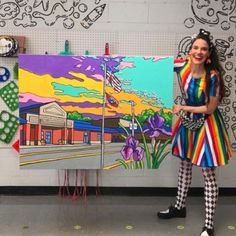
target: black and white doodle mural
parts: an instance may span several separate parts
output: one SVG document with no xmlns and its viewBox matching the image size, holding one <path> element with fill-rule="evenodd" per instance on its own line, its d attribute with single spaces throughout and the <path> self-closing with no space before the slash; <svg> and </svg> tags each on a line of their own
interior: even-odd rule
<svg viewBox="0 0 236 236">
<path fill-rule="evenodd" d="M 203 24 L 210 25 L 208 26 L 220 25 L 223 31 L 224 30 L 228 30 L 231 28 L 235 28 L 236 26 L 236 18 L 235 14 L 236 2 L 235 0 L 191 0 L 191 7 L 194 18 L 190 17 L 186 18 L 184 22 L 186 28 L 191 28 L 195 25 L 195 21 L 197 21 Z"/>
<path fill-rule="evenodd" d="M 232 146 L 233 150 L 236 150 L 236 58 L 236 36 L 229 33 L 230 36 L 225 35 L 220 38 L 212 38 L 212 40 L 216 46 L 219 56 L 219 58 L 223 66 L 224 70 L 224 79 L 225 85 L 226 95 L 221 104 L 220 107 L 221 112 L 224 118 L 225 123 L 231 137 Z M 191 7 L 193 15 L 189 17 L 184 20 L 184 25 L 187 29 L 194 28 L 197 20 L 199 28 L 199 22 L 202 28 L 209 28 L 210 32 L 214 27 L 220 28 L 224 31 L 232 32 L 232 29 L 236 28 L 236 0 L 191 0 Z M 191 42 L 191 36 L 184 36 L 180 41 L 178 45 L 178 57 L 181 58 L 185 57 L 188 53 L 190 48 Z M 181 101 L 180 95 L 176 100 Z"/>
<path fill-rule="evenodd" d="M 89 29 L 103 14 L 106 8 L 106 4 L 105 1 L 99 0 L 90 1 L 76 0 L 28 0 L 2 1 L 0 0 L 0 27 L 6 27 L 12 24 L 16 27 L 21 27 L 25 28 L 30 27 L 45 26 L 62 26 L 66 29 L 71 29 L 80 27 L 85 29 Z"/>
</svg>

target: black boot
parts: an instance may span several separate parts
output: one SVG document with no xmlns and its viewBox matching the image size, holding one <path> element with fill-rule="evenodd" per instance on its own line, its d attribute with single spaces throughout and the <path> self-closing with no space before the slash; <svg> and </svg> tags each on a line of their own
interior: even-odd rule
<svg viewBox="0 0 236 236">
<path fill-rule="evenodd" d="M 201 236 L 214 236 L 214 229 L 209 229 L 205 227 L 204 226 L 200 235 Z"/>
<path fill-rule="evenodd" d="M 179 218 L 185 218 L 186 216 L 186 207 L 183 208 L 179 210 L 176 208 L 172 206 L 170 206 L 167 210 L 158 212 L 157 215 L 159 218 L 164 219 Z"/>
</svg>

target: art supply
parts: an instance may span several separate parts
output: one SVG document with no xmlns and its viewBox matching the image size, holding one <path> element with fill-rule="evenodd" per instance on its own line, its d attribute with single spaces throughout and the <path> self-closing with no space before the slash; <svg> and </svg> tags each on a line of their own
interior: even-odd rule
<svg viewBox="0 0 236 236">
<path fill-rule="evenodd" d="M 14 55 L 17 51 L 19 47 L 18 41 L 14 38 L 7 36 L 0 36 L 0 56 L 5 57 L 9 57 Z"/>
<path fill-rule="evenodd" d="M 19 144 L 19 139 L 18 139 L 12 144 L 12 148 L 18 152 L 19 154 L 20 142 Z"/>
<path fill-rule="evenodd" d="M 18 80 L 18 64 L 17 61 L 14 65 L 13 70 L 13 78 L 16 80 Z"/>
<path fill-rule="evenodd" d="M 0 82 L 5 82 L 9 80 L 10 76 L 10 71 L 5 67 L 0 67 Z"/>
<path fill-rule="evenodd" d="M 0 89 L 0 96 L 11 111 L 14 111 L 18 109 L 19 102 L 18 101 L 18 87 L 14 81 L 9 82 L 7 85 Z"/>
<path fill-rule="evenodd" d="M 0 114 L 0 123 L 3 123 L 3 127 L 1 126 L 3 128 L 0 128 L 0 140 L 5 143 L 10 143 L 16 133 L 18 129 L 18 118 L 15 116 L 11 114 L 7 111 L 2 111 Z"/>
<path fill-rule="evenodd" d="M 109 43 L 106 43 L 105 45 L 105 49 L 104 56 L 109 56 L 110 54 Z"/>
<path fill-rule="evenodd" d="M 64 51 L 60 52 L 59 55 L 74 55 L 74 53 L 72 53 L 69 49 L 69 41 L 67 40 L 65 40 L 64 49 Z"/>
</svg>

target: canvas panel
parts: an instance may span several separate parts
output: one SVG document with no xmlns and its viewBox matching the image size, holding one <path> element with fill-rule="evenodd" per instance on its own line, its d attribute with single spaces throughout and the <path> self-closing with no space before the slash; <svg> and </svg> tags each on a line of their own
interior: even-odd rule
<svg viewBox="0 0 236 236">
<path fill-rule="evenodd" d="M 173 90 L 173 57 L 139 57 L 115 56 L 111 57 L 85 56 L 22 55 L 21 55 L 19 59 L 20 124 L 20 168 L 85 169 L 103 169 L 124 168 L 127 161 L 130 168 L 155 168 L 151 154 L 151 150 L 154 146 L 158 148 L 170 139 L 171 129 Z M 134 142 L 133 155 L 128 157 L 124 152 L 127 142 Z M 158 127 L 151 129 L 152 124 L 157 122 Z"/>
<path fill-rule="evenodd" d="M 147 169 L 158 168 L 160 159 L 170 148 L 168 144 L 159 155 L 155 155 L 153 151 L 155 145 L 156 151 L 161 149 L 161 146 L 166 142 L 170 143 L 171 135 L 173 92 L 173 57 L 147 56 L 142 56 L 130 57 L 128 56 L 120 58 L 120 63 L 114 72 L 109 68 L 107 68 L 106 102 L 105 123 L 106 128 L 114 128 L 118 131 L 112 134 L 112 138 L 110 142 L 105 139 L 105 144 L 103 160 L 103 169 L 110 169 L 122 168 L 133 169 Z M 111 59 L 116 61 L 116 56 Z M 106 136 L 110 135 L 107 132 Z"/>
<path fill-rule="evenodd" d="M 102 113 L 104 72 L 98 57 L 66 56 L 26 55 L 20 55 L 19 60 L 19 78 L 20 100 L 20 164 L 22 168 L 45 168 L 68 169 L 99 169 L 101 152 L 100 144 L 97 140 L 97 134 L 101 132 L 101 127 L 91 124 L 92 120 L 100 119 Z"/>
</svg>

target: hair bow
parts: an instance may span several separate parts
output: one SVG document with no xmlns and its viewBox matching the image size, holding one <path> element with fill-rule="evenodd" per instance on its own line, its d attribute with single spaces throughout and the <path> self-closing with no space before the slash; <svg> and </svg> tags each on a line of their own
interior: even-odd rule
<svg viewBox="0 0 236 236">
<path fill-rule="evenodd" d="M 200 36 L 200 34 L 205 36 L 210 37 L 210 32 L 203 29 L 200 29 L 199 34 Z"/>
</svg>

